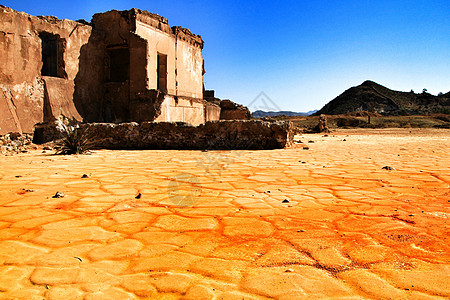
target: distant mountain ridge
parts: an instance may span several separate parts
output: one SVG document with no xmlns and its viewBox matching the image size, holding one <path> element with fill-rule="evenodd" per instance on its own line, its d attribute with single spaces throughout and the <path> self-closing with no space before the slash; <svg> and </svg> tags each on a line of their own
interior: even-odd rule
<svg viewBox="0 0 450 300">
<path fill-rule="evenodd" d="M 253 111 L 252 116 L 253 118 L 270 117 L 280 116 L 282 115 L 290 117 L 297 116 L 308 116 L 313 114 L 317 112 L 317 110 L 315 110 L 307 112 L 303 112 L 283 111 L 266 111 L 258 110 L 254 112 Z"/>
<path fill-rule="evenodd" d="M 325 114 L 333 115 L 338 114 L 345 114 L 357 111 L 366 111 L 388 115 L 411 114 L 445 113 L 450 115 L 450 92 L 436 96 L 430 94 L 425 92 L 420 93 L 395 91 L 387 88 L 377 83 L 368 80 L 357 86 L 350 88 L 327 104 L 314 115 Z"/>
</svg>

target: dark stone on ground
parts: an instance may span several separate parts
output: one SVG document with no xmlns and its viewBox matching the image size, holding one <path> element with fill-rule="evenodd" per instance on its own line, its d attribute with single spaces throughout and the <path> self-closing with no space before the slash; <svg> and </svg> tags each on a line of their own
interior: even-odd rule
<svg viewBox="0 0 450 300">
<path fill-rule="evenodd" d="M 56 192 L 54 196 L 51 197 L 53 198 L 62 198 L 66 195 L 62 192 L 58 191 L 59 192 Z"/>
</svg>

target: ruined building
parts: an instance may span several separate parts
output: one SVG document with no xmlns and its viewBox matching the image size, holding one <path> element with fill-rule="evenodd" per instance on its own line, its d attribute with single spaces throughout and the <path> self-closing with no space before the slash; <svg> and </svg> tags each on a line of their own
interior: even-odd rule
<svg viewBox="0 0 450 300">
<path fill-rule="evenodd" d="M 57 19 L 53 17 L 32 16 L 0 5 L 0 134 L 11 132 L 32 132 L 34 124 L 53 120 L 60 115 L 79 121 L 120 123 L 133 121 L 182 122 L 197 125 L 220 118 L 221 110 L 217 101 L 207 101 L 203 89 L 204 63 L 202 53 L 204 43 L 201 37 L 182 27 L 170 27 L 166 19 L 158 15 L 135 9 L 94 14 L 91 23 Z"/>
</svg>

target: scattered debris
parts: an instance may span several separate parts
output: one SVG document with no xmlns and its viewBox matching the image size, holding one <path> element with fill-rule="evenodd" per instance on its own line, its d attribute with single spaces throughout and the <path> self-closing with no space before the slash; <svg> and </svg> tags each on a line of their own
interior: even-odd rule
<svg viewBox="0 0 450 300">
<path fill-rule="evenodd" d="M 12 155 L 20 153 L 25 153 L 31 150 L 36 150 L 37 146 L 32 144 L 32 138 L 33 138 L 31 134 L 26 134 L 12 133 L 12 132 L 5 135 L 0 135 L 0 153 L 4 155 Z"/>
<path fill-rule="evenodd" d="M 65 194 L 63 192 L 57 191 L 53 197 L 51 198 L 61 198 L 65 197 Z"/>
<path fill-rule="evenodd" d="M 383 170 L 389 170 L 387 171 L 395 170 L 393 167 L 387 166 L 382 167 Z"/>
</svg>

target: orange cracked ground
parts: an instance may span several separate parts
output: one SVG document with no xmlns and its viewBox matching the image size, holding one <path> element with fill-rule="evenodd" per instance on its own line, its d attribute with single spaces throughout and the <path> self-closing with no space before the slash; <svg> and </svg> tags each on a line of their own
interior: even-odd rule
<svg viewBox="0 0 450 300">
<path fill-rule="evenodd" d="M 90 155 L 56 156 L 39 151 L 0 158 L 0 299 L 268 299 L 445 299 L 450 297 L 450 131 L 413 129 L 372 132 L 358 131 L 306 136 L 295 139 L 312 140 L 306 152 L 303 147 L 266 151 L 96 151 Z"/>
</svg>

